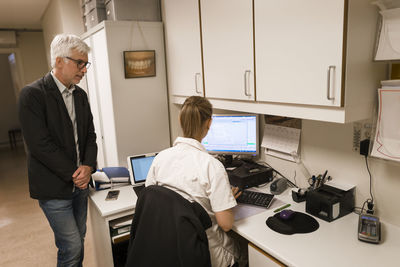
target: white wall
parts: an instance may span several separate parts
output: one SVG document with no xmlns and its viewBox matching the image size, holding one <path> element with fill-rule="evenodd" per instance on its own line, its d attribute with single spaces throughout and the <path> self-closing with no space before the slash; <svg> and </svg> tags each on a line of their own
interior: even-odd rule
<svg viewBox="0 0 400 267">
<path fill-rule="evenodd" d="M 304 164 L 309 170 L 311 174 L 321 174 L 328 169 L 328 174 L 332 176 L 334 180 L 356 185 L 356 206 L 361 207 L 363 202 L 370 197 L 369 192 L 369 177 L 366 166 L 364 156 L 359 155 L 359 152 L 352 151 L 353 124 L 340 124 L 303 120 L 301 139 L 301 157 Z M 377 214 L 385 221 L 395 225 L 400 226 L 400 209 L 395 204 L 399 201 L 395 198 L 400 187 L 400 164 L 373 158 L 369 158 L 369 167 L 372 174 L 374 202 Z M 304 177 L 296 164 L 269 156 L 261 155 L 265 160 L 287 177 L 293 177 L 295 170 L 297 175 L 296 179 L 302 186 L 306 186 Z"/>
<path fill-rule="evenodd" d="M 359 155 L 359 153 L 352 150 L 353 132 L 353 124 L 339 124 L 315 121 L 303 120 L 302 124 L 301 143 L 301 157 L 303 162 L 311 174 L 321 174 L 328 169 L 328 174 L 332 176 L 334 180 L 356 185 L 356 206 L 361 207 L 363 202 L 369 197 L 369 176 L 366 167 L 364 156 Z M 376 213 L 384 221 L 388 223 L 400 226 L 400 209 L 397 205 L 399 201 L 397 197 L 400 186 L 400 164 L 369 157 L 369 166 L 372 174 L 373 186 L 373 191 Z M 261 158 L 294 182 L 293 178 L 296 171 L 296 180 L 299 185 L 303 187 L 307 187 L 306 180 L 297 164 L 269 156 L 265 156 L 264 151 L 261 149 Z M 170 104 L 171 124 L 171 137 L 173 141 L 181 132 L 178 117 L 180 106 L 175 104 Z M 260 132 L 261 139 L 263 132 L 263 120 L 261 117 Z M 215 109 L 214 113 L 223 112 Z"/>
<path fill-rule="evenodd" d="M 15 60 L 22 60 L 23 76 L 23 86 L 32 82 L 45 75 L 49 70 L 46 60 L 44 41 L 42 32 L 19 32 L 17 36 L 18 46 L 20 53 L 20 57 Z"/>
<path fill-rule="evenodd" d="M 47 58 L 48 64 L 50 67 L 50 44 L 55 35 L 62 33 L 69 33 L 74 34 L 80 36 L 84 31 L 83 22 L 81 13 L 80 0 L 51 0 L 48 6 L 41 19 Z"/>
<path fill-rule="evenodd" d="M 17 34 L 17 47 L 13 48 L 1 48 L 0 51 L 1 58 L 0 69 L 0 82 L 1 86 L 0 95 L 0 143 L 4 143 L 8 142 L 8 136 L 7 132 L 9 128 L 17 127 L 19 123 L 17 116 L 17 101 L 19 90 L 24 86 L 43 76 L 48 70 L 45 57 L 45 51 L 43 41 L 43 36 L 41 32 L 29 32 L 19 31 Z M 11 53 L 15 53 L 16 62 L 17 64 L 15 69 L 18 71 L 18 83 L 21 88 L 13 88 L 9 64 L 7 56 Z"/>
</svg>

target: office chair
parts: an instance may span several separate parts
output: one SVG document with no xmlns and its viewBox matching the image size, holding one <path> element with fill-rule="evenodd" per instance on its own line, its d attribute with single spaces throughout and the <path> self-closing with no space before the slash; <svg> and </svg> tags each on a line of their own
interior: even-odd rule
<svg viewBox="0 0 400 267">
<path fill-rule="evenodd" d="M 205 230 L 211 226 L 211 219 L 205 210 L 196 202 L 190 202 L 177 193 L 167 188 L 159 186 L 153 185 L 142 190 L 136 205 L 134 218 L 132 222 L 131 229 L 130 243 L 128 249 L 126 267 L 134 266 L 137 267 L 155 267 L 162 266 L 185 267 L 189 266 L 194 267 L 203 267 L 207 266 L 211 267 L 210 256 L 207 237 Z"/>
</svg>

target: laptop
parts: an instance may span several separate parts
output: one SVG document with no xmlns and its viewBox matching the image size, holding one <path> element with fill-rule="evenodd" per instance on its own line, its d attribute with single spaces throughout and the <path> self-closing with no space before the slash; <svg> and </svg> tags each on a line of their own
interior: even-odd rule
<svg viewBox="0 0 400 267">
<path fill-rule="evenodd" d="M 137 195 L 144 187 L 144 186 L 149 169 L 157 153 L 149 153 L 147 154 L 135 155 L 127 157 L 127 161 L 130 178 L 130 181 Z"/>
</svg>

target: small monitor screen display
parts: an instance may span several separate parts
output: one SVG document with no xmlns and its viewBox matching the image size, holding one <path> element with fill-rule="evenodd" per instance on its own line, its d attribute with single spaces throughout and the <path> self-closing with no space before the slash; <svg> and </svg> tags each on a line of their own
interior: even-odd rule
<svg viewBox="0 0 400 267">
<path fill-rule="evenodd" d="M 145 181 L 150 167 L 153 161 L 155 156 L 145 157 L 141 157 L 131 158 L 131 162 L 133 174 L 135 182 L 136 183 L 140 183 Z"/>
<path fill-rule="evenodd" d="M 202 141 L 202 143 L 206 149 L 211 153 L 246 154 L 258 154 L 258 121 L 257 115 L 239 115 L 213 115 L 212 119 L 212 123 L 207 135 Z"/>
</svg>

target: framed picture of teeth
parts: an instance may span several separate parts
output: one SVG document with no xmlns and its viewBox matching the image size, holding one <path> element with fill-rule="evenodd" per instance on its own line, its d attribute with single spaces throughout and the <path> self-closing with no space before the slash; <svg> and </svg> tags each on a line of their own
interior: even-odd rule
<svg viewBox="0 0 400 267">
<path fill-rule="evenodd" d="M 139 51 L 124 51 L 124 62 L 125 78 L 132 78 L 149 77 L 156 76 L 156 67 L 155 54 L 155 50 L 143 50 Z"/>
</svg>

